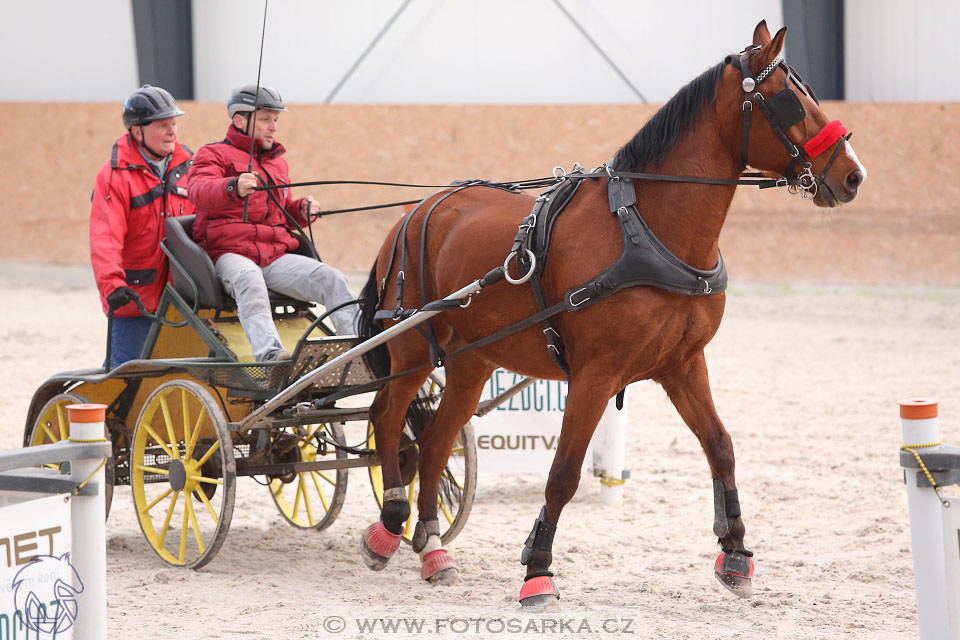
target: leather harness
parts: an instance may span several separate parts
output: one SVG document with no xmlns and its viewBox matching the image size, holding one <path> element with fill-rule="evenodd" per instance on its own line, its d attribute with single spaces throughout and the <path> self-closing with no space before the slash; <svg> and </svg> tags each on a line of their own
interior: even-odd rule
<svg viewBox="0 0 960 640">
<path fill-rule="evenodd" d="M 586 173 L 578 169 L 562 178 L 538 197 L 530 214 L 521 221 L 511 254 L 516 253 L 522 278 L 527 274 L 538 306 L 538 313 L 520 324 L 509 327 L 468 346 L 475 348 L 505 337 L 537 322 L 543 323 L 548 352 L 553 362 L 570 378 L 561 336 L 549 319 L 561 311 L 574 311 L 585 308 L 623 289 L 635 286 L 653 286 L 677 293 L 698 296 L 720 293 L 726 289 L 727 277 L 724 263 L 719 253 L 717 265 L 711 270 L 696 269 L 679 259 L 655 236 L 638 211 L 635 191 L 632 179 L 614 175 L 608 178 L 608 196 L 611 213 L 617 217 L 624 239 L 624 250 L 619 259 L 598 275 L 567 291 L 562 300 L 548 307 L 542 284 L 542 276 L 556 220 L 573 198 L 586 177 L 597 177 L 597 173 Z M 406 215 L 395 235 L 387 274 L 391 273 L 399 245 L 400 251 L 400 269 L 397 276 L 396 308 L 376 311 L 375 320 L 399 320 L 416 313 L 418 309 L 404 309 L 402 305 L 407 252 L 406 227 L 419 206 Z M 430 206 L 422 223 L 420 261 L 423 265 L 428 218 L 439 204 L 453 194 L 473 186 L 490 186 L 511 191 L 507 186 L 476 180 L 458 183 Z M 431 361 L 441 367 L 446 354 L 437 342 L 428 320 L 421 333 L 430 345 Z M 420 281 L 423 304 L 427 305 L 422 268 Z M 386 284 L 386 278 L 381 282 L 379 299 L 383 304 Z M 446 304 L 446 309 L 461 305 L 456 302 Z M 436 309 L 436 301 L 430 303 L 430 308 Z"/>
</svg>

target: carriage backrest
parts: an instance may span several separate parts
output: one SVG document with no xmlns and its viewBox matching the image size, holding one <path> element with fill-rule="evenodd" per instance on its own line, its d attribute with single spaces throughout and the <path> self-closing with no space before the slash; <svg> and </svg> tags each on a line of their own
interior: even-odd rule
<svg viewBox="0 0 960 640">
<path fill-rule="evenodd" d="M 164 244 L 171 256 L 183 269 L 178 268 L 176 264 L 171 265 L 171 280 L 176 291 L 190 304 L 195 303 L 195 283 L 200 306 L 219 309 L 223 306 L 225 294 L 218 278 L 212 261 L 204 249 L 195 243 L 192 238 L 192 229 L 196 215 L 170 217 L 165 220 L 165 235 Z"/>
</svg>

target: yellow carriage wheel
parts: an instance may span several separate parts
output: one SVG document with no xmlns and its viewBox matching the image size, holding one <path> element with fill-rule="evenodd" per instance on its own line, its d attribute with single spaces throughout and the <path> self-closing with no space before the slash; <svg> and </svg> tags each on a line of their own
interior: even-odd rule
<svg viewBox="0 0 960 640">
<path fill-rule="evenodd" d="M 232 440 L 220 407 L 207 390 L 198 383 L 187 380 L 173 380 L 160 385 L 146 400 L 135 427 L 130 455 L 131 485 L 140 528 L 153 549 L 166 564 L 197 569 L 208 563 L 216 554 L 225 540 L 234 508 L 236 470 Z"/>
<path fill-rule="evenodd" d="M 310 470 L 270 478 L 269 484 L 271 495 L 278 509 L 288 523 L 297 528 L 322 530 L 330 526 L 339 514 L 346 496 L 348 469 Z M 295 462 L 312 462 L 347 458 L 347 453 L 330 445 L 325 439 L 331 439 L 341 444 L 345 442 L 341 424 L 304 425 L 282 435 L 274 441 L 274 447 L 279 449 L 280 460 Z"/>
<path fill-rule="evenodd" d="M 66 406 L 73 404 L 86 404 L 90 402 L 85 396 L 75 393 L 59 393 L 46 402 L 31 425 L 25 439 L 28 446 L 35 446 L 56 443 L 69 437 L 69 421 Z M 105 503 L 105 518 L 109 516 L 114 486 L 114 461 L 111 456 L 105 466 L 105 485 L 104 489 Z M 59 470 L 60 465 L 50 464 L 44 466 Z M 105 430 L 105 437 L 109 438 L 109 432 Z"/>
<path fill-rule="evenodd" d="M 438 517 L 442 543 L 447 544 L 453 540 L 465 526 L 475 498 L 477 478 L 476 444 L 472 425 L 468 422 L 458 434 L 440 481 L 438 500 Z M 411 514 L 406 523 L 403 539 L 410 544 L 417 515 L 416 500 L 419 489 L 419 476 L 416 471 L 417 449 L 416 445 L 401 453 L 401 476 L 404 482 L 411 507 Z M 424 385 L 422 392 L 429 400 L 430 409 L 436 410 L 443 387 L 442 378 L 434 372 Z M 382 507 L 383 487 L 381 466 L 371 466 L 368 471 L 376 503 Z M 367 448 L 376 448 L 372 423 L 368 423 Z M 414 439 L 408 424 L 404 431 L 400 447 Z"/>
</svg>

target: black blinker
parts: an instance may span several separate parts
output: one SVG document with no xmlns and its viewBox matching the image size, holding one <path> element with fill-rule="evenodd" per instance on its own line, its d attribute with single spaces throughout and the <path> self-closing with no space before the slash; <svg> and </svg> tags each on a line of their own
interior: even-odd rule
<svg viewBox="0 0 960 640">
<path fill-rule="evenodd" d="M 785 130 L 803 121 L 806 116 L 805 109 L 797 96 L 791 89 L 787 88 L 780 91 L 766 100 L 767 105 L 779 123 L 783 130 Z"/>
</svg>

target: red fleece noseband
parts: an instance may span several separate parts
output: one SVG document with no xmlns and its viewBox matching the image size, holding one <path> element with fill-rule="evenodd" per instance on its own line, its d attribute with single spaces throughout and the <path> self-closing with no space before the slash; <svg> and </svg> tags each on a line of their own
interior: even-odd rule
<svg viewBox="0 0 960 640">
<path fill-rule="evenodd" d="M 819 133 L 802 146 L 809 157 L 814 158 L 821 154 L 843 136 L 847 134 L 847 129 L 839 120 L 835 120 L 828 123 Z"/>
</svg>

